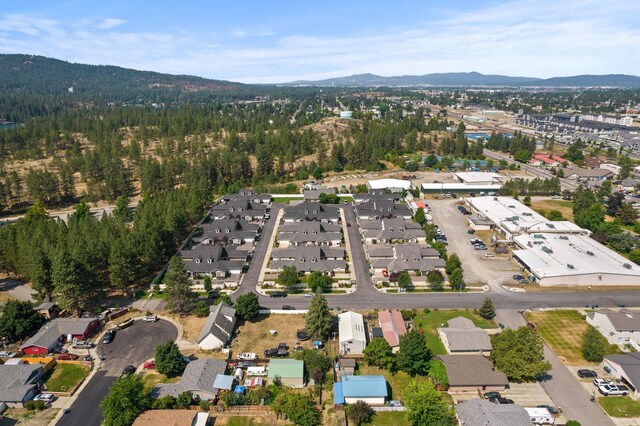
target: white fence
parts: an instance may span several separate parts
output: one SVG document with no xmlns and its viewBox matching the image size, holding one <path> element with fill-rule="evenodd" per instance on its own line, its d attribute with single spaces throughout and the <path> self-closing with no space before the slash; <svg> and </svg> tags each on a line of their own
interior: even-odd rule
<svg viewBox="0 0 640 426">
<path fill-rule="evenodd" d="M 259 309 L 259 314 L 305 314 L 309 311 L 307 310 L 292 310 L 272 309 L 261 309 L 260 311 Z"/>
</svg>

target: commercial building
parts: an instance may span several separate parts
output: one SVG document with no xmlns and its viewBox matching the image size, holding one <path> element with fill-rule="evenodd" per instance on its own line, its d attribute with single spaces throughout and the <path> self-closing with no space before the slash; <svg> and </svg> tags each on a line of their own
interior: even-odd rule
<svg viewBox="0 0 640 426">
<path fill-rule="evenodd" d="M 350 311 L 338 314 L 339 344 L 339 348 L 342 355 L 358 355 L 362 354 L 367 344 L 367 335 L 362 314 Z"/>
<path fill-rule="evenodd" d="M 470 185 L 491 185 L 500 183 L 503 176 L 496 173 L 490 172 L 458 172 L 453 174 L 453 178 L 465 184 Z"/>
<path fill-rule="evenodd" d="M 427 195 L 456 193 L 467 194 L 479 194 L 483 193 L 491 195 L 497 194 L 502 186 L 501 184 L 477 184 L 455 183 L 421 183 L 421 193 L 423 197 Z"/>
<path fill-rule="evenodd" d="M 410 181 L 406 180 L 394 179 L 387 179 L 368 180 L 368 185 L 370 189 L 383 189 L 392 192 L 396 192 L 409 191 L 414 188 Z"/>
</svg>

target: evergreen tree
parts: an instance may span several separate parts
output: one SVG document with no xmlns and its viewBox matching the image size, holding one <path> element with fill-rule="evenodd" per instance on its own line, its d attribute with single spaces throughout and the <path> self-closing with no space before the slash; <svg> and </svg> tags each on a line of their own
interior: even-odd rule
<svg viewBox="0 0 640 426">
<path fill-rule="evenodd" d="M 165 375 L 168 377 L 173 377 L 182 374 L 185 368 L 184 358 L 175 342 L 169 340 L 155 348 L 155 356 L 156 370 L 160 373 Z"/>
<path fill-rule="evenodd" d="M 479 310 L 479 315 L 484 318 L 489 320 L 495 317 L 495 308 L 493 303 L 491 299 L 487 297 L 484 301 L 480 309 Z"/>
<path fill-rule="evenodd" d="M 305 327 L 307 332 L 311 338 L 326 341 L 332 326 L 332 319 L 326 299 L 322 293 L 317 293 L 312 299 L 308 311 L 305 316 Z"/>
<path fill-rule="evenodd" d="M 78 313 L 86 308 L 86 303 L 91 297 L 89 290 L 90 283 L 82 265 L 71 257 L 67 251 L 59 250 L 53 259 L 52 268 L 53 297 L 60 308 Z"/>
<path fill-rule="evenodd" d="M 171 258 L 164 277 L 165 291 L 167 304 L 170 310 L 182 314 L 186 314 L 190 312 L 192 308 L 194 296 L 185 266 L 179 257 L 175 256 Z"/>
</svg>

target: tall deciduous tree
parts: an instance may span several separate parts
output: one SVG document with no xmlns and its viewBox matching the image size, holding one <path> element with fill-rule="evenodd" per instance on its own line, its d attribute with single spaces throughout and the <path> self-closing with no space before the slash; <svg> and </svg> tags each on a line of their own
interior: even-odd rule
<svg viewBox="0 0 640 426">
<path fill-rule="evenodd" d="M 457 425 L 456 416 L 452 408 L 448 403 L 444 401 L 441 395 L 431 383 L 421 383 L 413 379 L 407 386 L 403 392 L 403 402 L 406 407 L 406 417 L 410 424 L 416 426 L 428 425 L 451 426 Z"/>
<path fill-rule="evenodd" d="M 431 358 L 431 353 L 427 346 L 425 336 L 414 329 L 400 337 L 399 350 L 396 359 L 397 367 L 401 370 L 406 372 L 414 377 L 416 374 L 423 375 L 427 374 L 429 369 L 429 362 Z"/>
<path fill-rule="evenodd" d="M 237 314 L 245 320 L 250 320 L 254 318 L 258 313 L 260 308 L 258 295 L 253 292 L 249 292 L 238 297 L 235 308 Z"/>
<path fill-rule="evenodd" d="M 170 340 L 169 340 L 155 348 L 155 356 L 156 370 L 160 373 L 165 375 L 168 377 L 173 377 L 181 374 L 185 368 L 185 363 L 182 355 L 176 343 Z"/>
<path fill-rule="evenodd" d="M 389 369 L 393 366 L 394 359 L 391 346 L 389 344 L 383 337 L 374 337 L 364 350 L 364 359 L 367 364 Z"/>
<path fill-rule="evenodd" d="M 144 386 L 140 377 L 136 375 L 129 375 L 116 381 L 111 387 L 107 395 L 100 404 L 103 414 L 103 422 L 104 426 L 124 426 L 131 425 L 142 411 L 149 406 L 149 399 L 147 394 L 144 389 Z"/>
<path fill-rule="evenodd" d="M 192 308 L 194 296 L 190 286 L 188 275 L 185 267 L 180 257 L 174 256 L 170 261 L 166 272 L 164 278 L 166 299 L 168 306 L 173 312 L 177 312 L 183 314 L 189 313 Z"/>
<path fill-rule="evenodd" d="M 347 408 L 347 414 L 349 419 L 357 426 L 369 422 L 375 413 L 371 406 L 364 401 L 359 400 L 354 403 L 349 405 Z"/>
<path fill-rule="evenodd" d="M 450 275 L 456 268 L 460 268 L 463 266 L 459 257 L 456 253 L 452 253 L 447 259 L 445 265 L 445 270 L 448 275 Z"/>
<path fill-rule="evenodd" d="M 278 280 L 279 284 L 283 285 L 288 289 L 292 289 L 296 284 L 298 280 L 298 273 L 296 267 L 291 265 L 286 265 L 288 266 L 284 266 L 280 272 Z"/>
<path fill-rule="evenodd" d="M 515 330 L 511 329 L 506 329 L 500 333 L 491 336 L 491 341 L 493 348 L 491 356 L 494 363 L 495 367 L 505 373 L 509 379 L 519 382 L 526 382 L 536 380 L 546 373 L 551 367 L 550 363 L 544 360 L 543 347 L 543 342 L 540 336 L 529 328 L 523 326 Z"/>
<path fill-rule="evenodd" d="M 583 356 L 587 361 L 594 362 L 602 362 L 606 351 L 607 341 L 606 339 L 598 330 L 591 326 L 589 326 L 582 337 L 582 352 Z"/>
<path fill-rule="evenodd" d="M 326 275 L 319 271 L 314 271 L 309 274 L 308 281 L 308 286 L 313 292 L 318 293 L 323 292 L 325 288 L 331 286 L 332 281 L 330 276 Z"/>
<path fill-rule="evenodd" d="M 314 339 L 325 340 L 327 339 L 332 325 L 332 317 L 326 299 L 322 293 L 317 293 L 312 299 L 307 313 L 305 316 L 305 327 L 308 334 Z"/>
</svg>

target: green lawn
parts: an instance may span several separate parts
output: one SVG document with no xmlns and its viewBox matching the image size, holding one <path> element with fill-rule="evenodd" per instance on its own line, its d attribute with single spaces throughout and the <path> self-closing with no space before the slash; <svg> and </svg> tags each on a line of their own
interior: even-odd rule
<svg viewBox="0 0 640 426">
<path fill-rule="evenodd" d="M 290 204 L 290 201 L 295 200 L 299 201 L 304 199 L 302 195 L 299 197 L 275 197 L 273 200 L 274 203 Z"/>
<path fill-rule="evenodd" d="M 266 423 L 262 421 L 262 419 L 252 417 L 238 416 L 227 417 L 225 425 L 230 426 L 261 426 L 270 424 L 267 419 L 265 419 Z"/>
<path fill-rule="evenodd" d="M 590 364 L 582 357 L 582 336 L 589 326 L 581 313 L 575 310 L 550 310 L 548 311 L 536 311 L 526 313 L 525 318 L 536 325 L 538 331 L 543 338 L 557 355 L 565 360 L 566 363 L 572 365 L 581 365 Z M 616 345 L 610 345 L 607 349 L 607 354 L 617 353 L 621 353 Z"/>
<path fill-rule="evenodd" d="M 175 377 L 170 379 L 163 375 L 152 370 L 150 371 L 146 371 L 142 376 L 142 381 L 146 390 L 150 390 L 156 385 L 160 383 L 176 383 L 180 381 L 180 377 Z"/>
<path fill-rule="evenodd" d="M 367 423 L 367 425 L 376 426 L 410 426 L 410 423 L 406 420 L 405 416 L 405 412 L 398 411 L 394 412 L 388 411 L 382 411 L 380 412 L 376 412 L 373 418 L 371 423 Z"/>
<path fill-rule="evenodd" d="M 442 325 L 446 326 L 447 322 L 451 319 L 460 316 L 467 318 L 473 321 L 475 325 L 481 328 L 495 328 L 494 322 L 483 318 L 471 311 L 463 310 L 433 310 L 427 313 L 421 312 L 414 317 L 413 321 L 417 330 L 423 330 L 427 341 L 427 345 L 431 350 L 433 354 L 446 354 L 446 350 L 439 337 L 436 329 Z"/>
<path fill-rule="evenodd" d="M 87 367 L 77 364 L 57 364 L 45 374 L 44 379 L 47 391 L 56 392 L 65 392 L 69 391 L 78 384 L 81 380 L 85 378 L 88 373 Z"/>
<path fill-rule="evenodd" d="M 425 383 L 430 381 L 428 377 L 424 376 L 417 376 L 412 378 L 406 373 L 400 370 L 393 375 L 390 371 L 373 366 L 367 366 L 363 361 L 358 363 L 358 375 L 383 375 L 388 383 L 388 389 L 390 393 L 388 397 L 389 400 L 401 400 L 403 391 L 412 379 L 414 379 L 422 383 Z"/>
<path fill-rule="evenodd" d="M 635 401 L 628 397 L 624 396 L 611 396 L 607 397 L 596 398 L 598 402 L 608 414 L 612 417 L 633 418 L 640 417 L 640 401 Z"/>
</svg>

